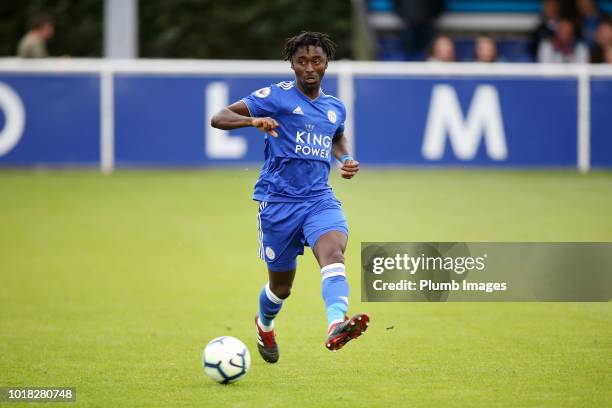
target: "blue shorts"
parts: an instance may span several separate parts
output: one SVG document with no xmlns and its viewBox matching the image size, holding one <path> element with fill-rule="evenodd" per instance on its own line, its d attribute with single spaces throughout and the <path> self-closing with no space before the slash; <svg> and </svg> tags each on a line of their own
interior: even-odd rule
<svg viewBox="0 0 612 408">
<path fill-rule="evenodd" d="M 339 201 L 334 198 L 323 198 L 325 199 L 301 202 L 260 202 L 258 215 L 259 249 L 259 256 L 267 263 L 269 270 L 281 272 L 295 269 L 297 256 L 303 254 L 305 245 L 313 248 L 320 237 L 330 231 L 338 231 L 348 235 L 348 226 Z"/>
</svg>

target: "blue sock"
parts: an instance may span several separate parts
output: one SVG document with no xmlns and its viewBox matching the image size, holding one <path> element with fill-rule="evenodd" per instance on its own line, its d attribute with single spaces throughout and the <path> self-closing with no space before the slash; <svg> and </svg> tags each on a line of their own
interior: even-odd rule
<svg viewBox="0 0 612 408">
<path fill-rule="evenodd" d="M 267 283 L 262 289 L 260 293 L 259 300 L 259 320 L 262 325 L 265 326 L 264 329 L 271 328 L 274 319 L 279 312 L 282 306 L 283 300 L 279 298 L 271 291 L 269 287 L 269 283 Z"/>
<path fill-rule="evenodd" d="M 348 307 L 349 286 L 345 276 L 345 266 L 341 263 L 336 263 L 325 266 L 321 269 L 322 279 L 322 295 L 325 302 L 328 324 L 328 328 L 332 324 L 339 321 L 343 321 L 347 311 Z"/>
</svg>

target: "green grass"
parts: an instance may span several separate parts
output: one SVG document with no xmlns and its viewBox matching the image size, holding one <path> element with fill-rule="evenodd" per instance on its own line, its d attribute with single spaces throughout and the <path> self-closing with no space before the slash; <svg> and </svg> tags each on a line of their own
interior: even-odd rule
<svg viewBox="0 0 612 408">
<path fill-rule="evenodd" d="M 0 386 L 77 386 L 77 406 L 232 406 L 236 407 L 429 406 L 575 406 L 612 406 L 612 309 L 609 303 L 401 303 L 359 303 L 359 241 L 612 241 L 612 173 L 595 173 L 585 176 L 569 172 L 453 171 L 364 171 L 349 183 L 332 176 L 336 195 L 342 200 L 351 230 L 347 261 L 352 297 L 351 311 L 369 311 L 373 320 L 367 335 L 340 352 L 332 354 L 323 347 L 325 324 L 318 269 L 310 252 L 300 259 L 294 290 L 277 321 L 282 360 L 275 366 L 265 364 L 256 353 L 252 320 L 257 308 L 257 295 L 266 278 L 264 266 L 257 258 L 256 204 L 249 199 L 257 171 L 123 171 L 107 177 L 92 171 L 27 172 L 7 171 L 0 172 Z M 213 336 L 233 335 L 248 343 L 254 361 L 245 380 L 230 386 L 219 386 L 204 376 L 200 361 L 202 348 Z"/>
</svg>

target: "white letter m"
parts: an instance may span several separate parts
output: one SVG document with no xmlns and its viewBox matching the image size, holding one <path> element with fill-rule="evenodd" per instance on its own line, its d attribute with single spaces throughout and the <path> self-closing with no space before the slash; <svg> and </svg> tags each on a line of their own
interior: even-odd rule
<svg viewBox="0 0 612 408">
<path fill-rule="evenodd" d="M 470 160 L 474 158 L 477 152 L 481 137 L 485 138 L 487 154 L 492 160 L 503 160 L 507 158 L 507 150 L 498 92 L 492 85 L 482 85 L 477 87 L 465 121 L 463 119 L 461 108 L 454 89 L 449 85 L 437 85 L 433 88 L 422 151 L 423 156 L 430 160 L 438 160 L 443 157 L 445 146 L 445 136 L 448 132 L 451 145 L 456 157 L 462 160 Z"/>
</svg>

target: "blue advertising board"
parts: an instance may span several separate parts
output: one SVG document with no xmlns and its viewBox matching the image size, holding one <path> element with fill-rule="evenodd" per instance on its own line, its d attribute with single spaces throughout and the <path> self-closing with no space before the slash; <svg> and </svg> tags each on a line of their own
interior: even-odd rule
<svg viewBox="0 0 612 408">
<path fill-rule="evenodd" d="M 73 165 L 98 166 L 101 159 L 102 124 L 111 123 L 111 153 L 115 166 L 183 167 L 240 165 L 263 161 L 263 134 L 252 128 L 223 131 L 208 126 L 213 113 L 258 89 L 278 82 L 292 79 L 291 74 L 265 74 L 143 73 L 118 71 L 113 74 L 111 122 L 103 120 L 101 72 L 80 73 L 10 72 L 0 73 L 0 166 L 60 166 Z M 354 99 L 347 104 L 352 113 L 352 129 L 357 159 L 366 165 L 466 166 L 489 167 L 577 167 L 578 149 L 578 76 L 541 77 L 536 75 L 506 76 L 373 75 L 355 74 L 350 82 Z M 591 81 L 590 106 L 591 162 L 593 167 L 612 167 L 612 140 L 609 136 L 612 107 L 612 77 L 593 77 Z M 338 74 L 329 74 L 322 85 L 326 93 L 338 96 L 339 80 Z"/>
<path fill-rule="evenodd" d="M 263 134 L 252 128 L 236 129 L 224 135 L 209 126 L 210 117 L 213 113 L 261 88 L 283 81 L 292 80 L 291 76 L 210 76 L 192 75 L 179 77 L 166 75 L 140 75 L 118 74 L 115 79 L 115 158 L 117 165 L 190 166 L 217 164 L 227 165 L 263 161 Z M 337 81 L 331 75 L 324 80 L 323 87 L 327 93 L 335 94 Z M 210 142 L 213 138 L 219 139 L 217 144 Z"/>
<path fill-rule="evenodd" d="M 100 158 L 100 80 L 97 74 L 28 75 L 24 74 L 0 74 L 0 128 L 2 132 L 0 139 L 0 145 L 7 143 L 13 145 L 0 150 L 0 165 L 19 166 L 44 165 L 98 165 Z M 23 126 L 18 126 L 23 119 Z"/>
<path fill-rule="evenodd" d="M 612 167 L 612 78 L 593 78 L 591 82 L 591 165 L 594 167 Z"/>
<path fill-rule="evenodd" d="M 445 165 L 510 166 L 576 166 L 577 92 L 577 81 L 573 79 L 475 78 L 448 79 L 403 77 L 385 78 L 364 78 L 355 80 L 355 106 L 356 152 L 361 162 L 375 164 Z"/>
</svg>

